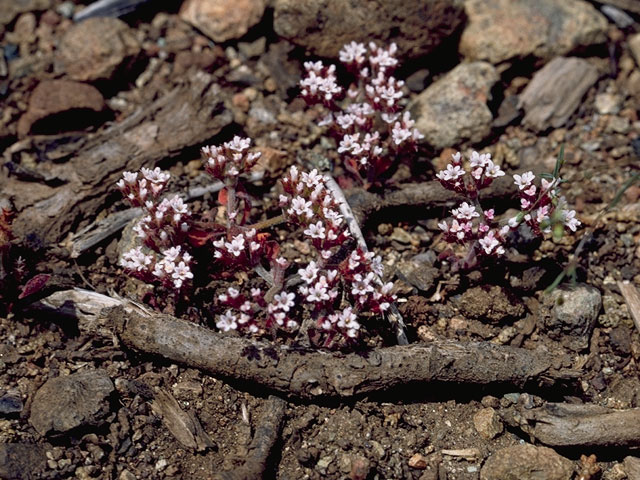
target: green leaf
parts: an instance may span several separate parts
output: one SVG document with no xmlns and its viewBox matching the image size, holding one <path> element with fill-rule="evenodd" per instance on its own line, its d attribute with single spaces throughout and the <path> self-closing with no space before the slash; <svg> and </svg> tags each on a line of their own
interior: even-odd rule
<svg viewBox="0 0 640 480">
<path fill-rule="evenodd" d="M 554 169 L 553 178 L 558 178 L 560 170 L 564 163 L 564 144 L 562 144 L 557 159 L 556 164 Z"/>
<path fill-rule="evenodd" d="M 621 200 L 622 196 L 627 189 L 631 187 L 634 183 L 640 179 L 640 173 L 636 173 L 630 177 L 622 186 L 618 191 L 615 196 L 605 209 L 606 212 L 614 208 L 619 202 Z"/>
</svg>

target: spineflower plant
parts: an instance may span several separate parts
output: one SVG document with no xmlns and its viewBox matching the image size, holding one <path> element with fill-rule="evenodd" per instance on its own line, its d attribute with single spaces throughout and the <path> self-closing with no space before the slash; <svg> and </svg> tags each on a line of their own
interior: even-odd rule
<svg viewBox="0 0 640 480">
<path fill-rule="evenodd" d="M 310 105 L 322 105 L 328 112 L 319 125 L 329 127 L 339 145 L 337 150 L 346 169 L 362 180 L 366 187 L 382 181 L 384 175 L 399 158 L 416 150 L 418 141 L 424 136 L 414 127 L 415 123 L 408 111 L 402 112 L 404 95 L 403 90 L 404 82 L 395 78 L 392 74 L 399 61 L 395 57 L 397 46 L 393 43 L 387 48 L 379 47 L 373 42 L 366 46 L 362 43 L 352 42 L 340 49 L 339 58 L 355 81 L 346 89 L 339 85 L 335 65 L 326 66 L 320 61 L 303 63 L 307 74 L 300 80 L 301 96 Z"/>
<path fill-rule="evenodd" d="M 382 267 L 381 258 L 357 248 L 348 248 L 350 235 L 333 193 L 325 184 L 325 178 L 315 170 L 304 172 L 293 166 L 281 181 L 282 193 L 278 198 L 284 219 L 314 248 L 312 258 L 306 263 L 293 264 L 279 254 L 280 248 L 266 233 L 259 231 L 259 224 L 249 225 L 250 200 L 241 179 L 257 163 L 260 153 L 250 151 L 250 139 L 236 137 L 221 145 L 202 148 L 205 170 L 224 185 L 218 196 L 225 224 L 195 222 L 189 209 L 178 195 L 163 198 L 162 194 L 169 179 L 169 173 L 144 168 L 138 173 L 125 172 L 117 185 L 131 205 L 143 208 L 144 214 L 134 227 L 140 244 L 123 255 L 121 264 L 127 272 L 177 298 L 192 289 L 194 258 L 209 258 L 219 273 L 242 270 L 257 273 L 244 289 L 234 284 L 215 296 L 216 327 L 224 332 L 233 331 L 256 335 L 307 335 L 313 344 L 331 349 L 356 343 L 363 319 L 386 312 L 396 297 L 391 293 L 393 284 L 381 282 Z M 309 319 L 305 328 L 301 328 L 303 318 Z"/>
<path fill-rule="evenodd" d="M 566 228 L 575 232 L 580 224 L 575 211 L 568 208 L 566 201 L 558 192 L 558 187 L 561 182 L 558 171 L 562 161 L 562 151 L 553 175 L 546 175 L 540 179 L 540 185 L 535 184 L 536 176 L 530 171 L 514 175 L 514 182 L 518 189 L 520 205 L 520 212 L 501 226 L 496 222 L 494 209 L 484 210 L 479 201 L 479 192 L 490 185 L 495 179 L 505 175 L 504 171 L 492 161 L 490 154 L 483 154 L 473 151 L 469 159 L 468 165 L 464 165 L 461 153 L 455 153 L 450 164 L 436 176 L 442 186 L 466 197 L 465 201 L 451 211 L 453 217 L 450 221 L 444 220 L 438 224 L 447 243 L 460 245 L 467 248 L 467 256 L 463 259 L 457 259 L 458 266 L 471 268 L 480 257 L 498 257 L 505 254 L 509 232 L 518 229 L 522 224 L 526 224 L 536 236 L 544 236 L 553 232 L 557 234 Z"/>
</svg>

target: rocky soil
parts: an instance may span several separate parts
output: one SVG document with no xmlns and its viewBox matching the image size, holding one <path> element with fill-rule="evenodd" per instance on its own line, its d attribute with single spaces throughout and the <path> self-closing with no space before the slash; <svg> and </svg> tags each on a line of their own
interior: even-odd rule
<svg viewBox="0 0 640 480">
<path fill-rule="evenodd" d="M 1 271 L 0 366 L 0 479 L 119 479 L 301 478 L 453 480 L 640 479 L 640 217 L 640 185 L 624 183 L 638 175 L 640 146 L 640 7 L 631 0 L 391 0 L 386 2 L 331 0 L 197 0 L 113 2 L 130 8 L 98 10 L 87 1 L 24 0 L 0 2 L 0 125 L 0 205 L 14 212 L 11 261 L 21 256 L 20 271 Z M 374 372 L 398 348 L 481 352 L 471 358 L 508 365 L 519 354 L 549 360 L 550 366 L 510 377 L 487 370 L 484 381 L 466 374 L 459 357 L 447 363 L 434 353 L 413 381 L 362 378 L 370 390 L 288 390 L 281 374 L 277 385 L 181 354 L 163 355 L 143 332 L 138 339 L 101 310 L 102 302 L 141 299 L 146 287 L 123 273 L 117 258 L 130 246 L 133 211 L 127 209 L 114 186 L 122 171 L 157 166 L 172 172 L 174 191 L 185 191 L 197 213 L 215 206 L 215 194 L 200 162 L 198 148 L 240 134 L 251 137 L 263 155 L 249 192 L 256 199 L 251 214 L 256 222 L 277 215 L 277 180 L 289 165 L 324 169 L 340 180 L 348 175 L 336 160 L 336 144 L 318 125 L 318 114 L 297 96 L 304 60 L 336 61 L 340 46 L 351 41 L 397 42 L 401 66 L 395 75 L 406 81 L 407 105 L 425 139 L 412 163 L 399 165 L 388 188 L 375 194 L 354 187 L 344 192 L 359 216 L 368 246 L 384 258 L 385 276 L 394 283 L 411 346 L 394 348 L 395 335 L 371 333 L 362 356 L 327 353 L 336 370 Z M 542 242 L 521 231 L 503 262 L 472 272 L 455 271 L 438 256 L 447 248 L 437 224 L 453 204 L 433 177 L 457 150 L 488 152 L 509 173 L 552 171 L 564 145 L 563 191 L 584 225 L 576 234 Z M 239 274 L 200 289 L 183 321 L 211 328 L 213 291 L 248 279 Z M 271 229 L 293 261 L 307 255 L 310 248 L 285 228 Z M 485 203 L 507 218 L 518 203 L 509 189 L 489 193 Z M 278 372 L 283 351 L 256 342 L 259 360 Z M 575 267 L 575 282 L 568 274 L 550 294 L 544 291 L 567 266 Z M 85 328 L 86 319 L 102 318 L 99 327 Z M 469 372 L 482 370 L 482 364 L 467 363 Z M 408 369 L 406 358 L 392 368 Z"/>
</svg>

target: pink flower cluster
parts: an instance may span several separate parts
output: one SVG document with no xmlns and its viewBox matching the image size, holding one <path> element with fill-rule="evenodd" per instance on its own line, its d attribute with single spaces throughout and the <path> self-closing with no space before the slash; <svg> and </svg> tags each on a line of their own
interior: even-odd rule
<svg viewBox="0 0 640 480">
<path fill-rule="evenodd" d="M 443 187 L 463 195 L 469 199 L 452 210 L 453 220 L 443 221 L 438 224 L 447 242 L 470 246 L 467 258 L 472 258 L 477 255 L 494 256 L 504 255 L 508 232 L 517 228 L 523 221 L 538 235 L 551 232 L 552 216 L 559 214 L 561 222 L 573 232 L 581 224 L 575 217 L 575 211 L 567 209 L 565 198 L 559 197 L 556 187 L 560 181 L 558 177 L 550 181 L 541 178 L 541 187 L 536 187 L 533 182 L 536 176 L 530 171 L 520 175 L 514 175 L 514 182 L 519 188 L 521 211 L 501 227 L 496 224 L 493 209 L 484 210 L 478 200 L 478 192 L 492 183 L 494 179 L 506 175 L 498 166 L 494 164 L 489 154 L 480 154 L 474 151 L 471 155 L 468 164 L 468 169 L 463 165 L 461 153 L 454 153 L 452 161 L 445 169 L 435 175 Z"/>
<path fill-rule="evenodd" d="M 157 168 L 153 169 L 142 168 L 140 172 L 123 172 L 123 178 L 116 183 L 127 201 L 133 206 L 142 208 L 144 213 L 133 229 L 142 244 L 124 253 L 120 263 L 130 273 L 148 283 L 158 283 L 170 290 L 179 291 L 188 284 L 193 277 L 191 270 L 192 256 L 184 249 L 187 245 L 187 236 L 191 223 L 191 214 L 185 202 L 178 195 L 168 198 L 159 199 L 171 175 Z"/>
<path fill-rule="evenodd" d="M 318 253 L 317 259 L 297 271 L 303 283 L 298 289 L 298 294 L 305 301 L 326 347 L 332 346 L 336 338 L 351 339 L 356 338 L 360 327 L 358 318 L 362 313 L 375 314 L 384 313 L 396 298 L 391 293 L 392 283 L 383 284 L 380 280 L 382 273 L 381 258 L 360 249 L 353 250 L 348 258 L 337 263 L 333 262 L 333 257 L 350 235 L 333 194 L 325 185 L 322 177 L 316 170 L 301 173 L 293 166 L 281 182 L 285 193 L 280 197 L 280 203 L 289 221 L 295 225 L 302 227 L 304 233 Z"/>
<path fill-rule="evenodd" d="M 355 77 L 355 81 L 346 91 L 337 84 L 335 65 L 327 67 L 320 62 L 305 62 L 306 75 L 300 82 L 302 97 L 310 104 L 323 104 L 330 112 L 321 122 L 321 126 L 330 126 L 339 144 L 338 152 L 342 157 L 345 167 L 353 173 L 363 177 L 367 185 L 377 181 L 392 165 L 397 156 L 416 150 L 417 142 L 424 136 L 414 127 L 415 123 L 408 112 L 400 113 L 404 82 L 393 77 L 392 73 L 398 62 L 394 55 L 398 49 L 394 43 L 385 49 L 371 42 L 367 48 L 363 43 L 352 42 L 343 47 L 339 55 L 340 60 Z M 380 125 L 387 126 L 378 131 Z"/>
<path fill-rule="evenodd" d="M 332 193 L 326 187 L 322 176 L 315 169 L 308 173 L 304 172 L 300 173 L 294 165 L 281 180 L 284 194 L 280 196 L 280 204 L 288 221 L 297 226 L 303 227 L 303 233 L 319 253 L 324 260 L 328 260 L 334 252 L 335 248 L 341 246 L 350 236 L 342 217 L 339 212 L 339 208 Z"/>
<path fill-rule="evenodd" d="M 234 180 L 239 174 L 248 172 L 256 163 L 261 156 L 261 152 L 248 152 L 252 141 L 248 138 L 242 138 L 236 135 L 231 141 L 227 142 L 220 146 L 206 146 L 202 148 L 202 153 L 204 160 L 206 171 L 213 177 L 221 181 L 226 183 L 230 180 Z"/>
<path fill-rule="evenodd" d="M 361 328 L 361 318 L 386 312 L 396 298 L 391 292 L 393 284 L 381 282 L 382 267 L 380 258 L 360 249 L 348 249 L 350 234 L 335 196 L 325 183 L 325 178 L 315 170 L 305 173 L 292 166 L 282 180 L 282 193 L 279 198 L 285 220 L 296 228 L 316 252 L 315 258 L 293 270 L 286 259 L 278 255 L 279 247 L 274 241 L 267 241 L 268 235 L 246 224 L 250 199 L 239 178 L 255 164 L 260 154 L 250 152 L 250 139 L 237 137 L 221 146 L 204 147 L 203 152 L 205 168 L 215 178 L 225 183 L 217 199 L 225 207 L 226 225 L 191 221 L 191 212 L 179 196 L 162 198 L 170 174 L 158 170 L 143 169 L 138 173 L 125 172 L 118 185 L 128 202 L 143 209 L 144 214 L 134 227 L 141 244 L 122 255 L 121 264 L 129 273 L 146 282 L 162 286 L 167 293 L 176 297 L 186 292 L 194 277 L 191 267 L 195 263 L 188 245 L 202 247 L 205 255 L 210 252 L 222 275 L 239 270 L 254 270 L 269 285 L 265 290 L 254 284 L 249 293 L 233 286 L 216 297 L 216 327 L 224 331 L 238 330 L 250 334 L 282 333 L 295 335 L 299 331 L 300 319 L 310 316 L 314 325 L 307 330 L 314 343 L 330 348 L 355 341 Z M 380 63 L 389 63 L 381 56 Z"/>
<path fill-rule="evenodd" d="M 235 288 L 229 287 L 226 292 L 217 297 L 218 304 L 223 307 L 227 307 L 226 311 L 217 318 L 216 327 L 222 331 L 239 330 L 254 334 L 275 329 L 294 331 L 299 327 L 298 322 L 290 316 L 295 306 L 295 294 L 283 291 L 273 295 L 272 301 L 266 301 L 264 290 L 252 287 L 249 298 Z"/>
</svg>

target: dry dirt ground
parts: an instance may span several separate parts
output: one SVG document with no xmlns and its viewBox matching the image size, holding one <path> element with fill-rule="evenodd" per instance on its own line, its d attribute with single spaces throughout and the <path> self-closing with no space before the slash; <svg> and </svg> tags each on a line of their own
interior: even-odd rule
<svg viewBox="0 0 640 480">
<path fill-rule="evenodd" d="M 260 433 L 273 402 L 270 391 L 252 382 L 212 376 L 202 371 L 130 348 L 115 340 L 82 332 L 71 319 L 29 309 L 30 303 L 56 291 L 75 287 L 138 299 L 146 286 L 124 275 L 117 263 L 128 233 L 117 232 L 73 259 L 68 253 L 70 237 L 49 245 L 38 235 L 14 239 L 11 256 L 25 258 L 27 275 L 50 274 L 47 285 L 26 303 L 7 295 L 0 324 L 0 478 L 188 479 L 233 478 L 254 450 L 258 434 L 274 438 L 261 475 L 267 478 L 477 479 L 488 459 L 509 446 L 544 445 L 521 427 L 514 410 L 556 402 L 630 410 L 640 407 L 640 336 L 618 282 L 640 286 L 640 187 L 631 186 L 613 209 L 598 217 L 638 166 L 640 96 L 626 93 L 615 113 L 599 114 L 595 96 L 607 92 L 640 92 L 637 68 L 626 44 L 630 32 L 613 29 L 616 48 L 599 47 L 587 54 L 602 75 L 566 125 L 536 135 L 516 121 L 494 130 L 490 137 L 474 148 L 488 152 L 511 173 L 529 169 L 552 170 L 561 145 L 565 145 L 564 193 L 583 223 L 583 229 L 556 242 L 517 238 L 518 249 L 501 264 L 470 273 L 455 272 L 437 256 L 445 247 L 436 224 L 446 213 L 446 207 L 386 208 L 368 215 L 362 226 L 369 247 L 383 257 L 387 278 L 394 280 L 411 342 L 480 341 L 567 356 L 567 366 L 580 374 L 570 382 L 549 386 L 477 385 L 448 382 L 422 383 L 350 398 L 303 399 L 278 393 L 286 402 L 279 427 Z M 265 176 L 249 190 L 255 201 L 252 215 L 256 222 L 277 215 L 277 179 L 289 165 L 318 166 L 322 145 L 315 112 L 306 110 L 295 91 L 305 51 L 277 37 L 266 20 L 240 40 L 217 45 L 177 18 L 176 10 L 157 12 L 151 7 L 124 18 L 142 49 L 136 65 L 129 65 L 123 85 L 99 88 L 107 104 L 96 114 L 89 100 L 83 114 L 91 123 L 73 126 L 74 115 L 32 121 L 33 125 L 19 126 L 37 84 L 58 75 L 49 56 L 72 22 L 62 14 L 70 2 L 54 1 L 49 9 L 25 12 L 5 26 L 3 50 L 12 74 L 0 78 L 0 148 L 5 149 L 3 190 L 56 184 L 58 173 L 75 150 L 92 151 L 82 138 L 107 132 L 106 141 L 122 133 L 108 129 L 137 112 L 143 112 L 164 96 L 176 91 L 174 102 L 196 102 L 179 89 L 198 83 L 201 74 L 219 85 L 228 117 L 224 124 L 212 125 L 193 143 L 178 144 L 178 152 L 163 146 L 142 161 L 156 163 L 173 174 L 172 191 L 206 185 L 197 149 L 211 138 L 216 142 L 243 132 L 266 152 Z M 577 440 L 564 446 L 550 445 L 569 462 L 571 473 L 552 478 L 633 478 L 637 442 L 589 446 Z M 588 236 L 576 264 L 580 295 L 597 290 L 597 319 L 588 332 L 558 327 L 552 310 L 558 306 L 544 291 L 568 263 L 583 237 Z M 401 165 L 394 176 L 393 190 L 408 182 L 428 182 L 448 160 L 451 151 L 437 152 L 424 148 L 413 165 Z M 248 281 L 240 275 L 200 286 L 183 318 L 212 327 L 214 294 L 231 282 Z M 86 202 L 69 231 L 73 232 L 125 209 L 115 189 L 97 203 Z M 506 74 L 498 84 L 501 99 L 520 92 L 536 70 L 528 63 Z M 305 258 L 309 249 L 289 229 L 278 226 L 271 230 L 291 259 Z M 72 427 L 43 425 L 37 420 L 69 401 L 79 419 Z M 54 387 L 45 395 L 35 395 L 48 379 L 89 372 L 87 383 Z M 394 336 L 383 331 L 365 339 L 374 348 L 393 344 Z M 194 210 L 202 214 L 215 204 L 215 195 L 206 194 L 193 200 Z M 184 421 L 200 443 L 190 447 L 178 438 Z M 499 198 L 494 205 L 500 214 L 516 205 L 514 199 Z M 544 472 L 555 459 L 540 450 L 537 457 Z M 434 65 L 427 77 L 434 80 L 451 65 Z M 583 457 L 595 454 L 600 473 Z M 515 465 L 526 462 L 515 454 L 505 457 Z M 418 69 L 406 66 L 398 75 L 409 76 Z M 54 152 L 53 157 L 37 157 L 37 151 Z M 344 173 L 338 164 L 332 171 L 337 178 Z M 112 171 L 116 179 L 125 164 Z M 102 193 L 112 187 L 97 185 Z"/>
</svg>

